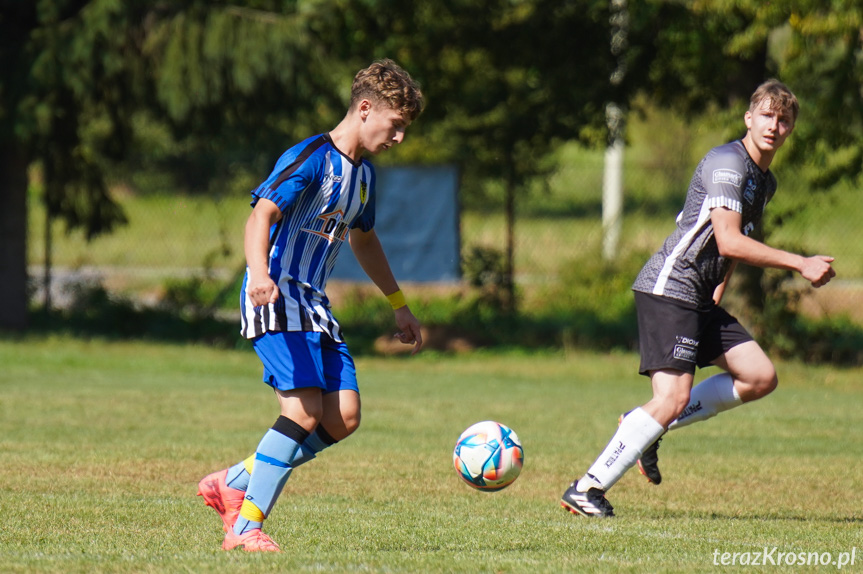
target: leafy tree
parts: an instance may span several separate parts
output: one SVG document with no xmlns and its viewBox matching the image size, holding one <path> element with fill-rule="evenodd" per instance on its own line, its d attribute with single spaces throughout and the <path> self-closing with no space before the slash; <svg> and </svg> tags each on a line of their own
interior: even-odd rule
<svg viewBox="0 0 863 574">
<path fill-rule="evenodd" d="M 863 169 L 863 5 L 851 0 L 832 0 L 828 2 L 801 1 L 789 3 L 788 15 L 781 29 L 790 31 L 788 42 L 778 56 L 781 62 L 781 72 L 802 100 L 803 112 L 808 119 L 800 125 L 794 139 L 799 143 L 792 148 L 793 160 L 810 165 L 810 179 L 816 187 L 826 187 L 843 178 L 859 179 Z"/>
<path fill-rule="evenodd" d="M 746 2 L 725 2 L 721 0 L 704 0 L 697 2 L 679 2 L 671 0 L 654 0 L 633 4 L 630 9 L 635 24 L 629 41 L 634 47 L 629 71 L 637 76 L 633 81 L 637 89 L 645 91 L 654 102 L 689 114 L 699 114 L 713 104 L 723 109 L 742 99 L 747 100 L 752 90 L 763 78 L 768 67 L 766 38 L 751 42 L 744 47 L 735 47 L 733 43 L 738 34 L 744 30 L 753 17 Z"/>
<path fill-rule="evenodd" d="M 508 309 L 515 306 L 512 277 L 513 243 L 516 202 L 522 200 L 529 180 L 547 174 L 551 166 L 546 158 L 560 143 L 573 140 L 594 141 L 604 139 L 605 104 L 618 90 L 607 80 L 617 64 L 609 49 L 610 11 L 607 0 L 526 0 L 518 1 L 418 0 L 410 3 L 393 0 L 355 0 L 342 3 L 340 33 L 332 37 L 349 38 L 348 30 L 358 31 L 338 51 L 350 61 L 352 51 L 367 57 L 393 56 L 404 65 L 422 82 L 429 104 L 411 141 L 425 142 L 406 150 L 433 160 L 457 162 L 462 168 L 462 189 L 475 197 L 466 200 L 480 206 L 484 186 L 497 185 L 503 189 L 508 232 L 504 251 L 509 288 Z"/>
<path fill-rule="evenodd" d="M 36 162 L 41 168 L 48 219 L 62 218 L 69 230 L 82 229 L 88 240 L 125 222 L 124 213 L 109 195 L 105 177 L 112 165 L 135 149 L 134 126 L 141 117 L 161 123 L 171 130 L 188 158 L 210 149 L 213 155 L 274 139 L 289 126 L 299 128 L 315 114 L 326 116 L 335 98 L 327 77 L 314 71 L 315 48 L 295 19 L 260 10 L 273 9 L 282 3 L 246 2 L 247 7 L 197 1 L 171 3 L 109 0 L 68 0 L 28 2 L 0 0 L 0 59 L 5 63 L 0 78 L 0 240 L 0 267 L 5 281 L 0 282 L 0 326 L 19 328 L 27 326 L 26 222 L 27 169 Z M 198 186 L 222 173 L 199 169 Z"/>
<path fill-rule="evenodd" d="M 314 15 L 309 2 L 250 1 L 232 3 L 191 1 L 172 4 L 154 13 L 143 47 L 143 57 L 152 71 L 152 87 L 158 106 L 146 121 L 166 126 L 178 145 L 161 163 L 167 169 L 184 177 L 180 185 L 192 191 L 204 190 L 212 180 L 222 180 L 234 170 L 253 170 L 256 177 L 269 168 L 288 143 L 334 125 L 344 112 L 345 77 L 349 77 L 340 61 L 332 62 L 326 46 L 312 26 Z M 138 156 L 154 161 L 143 149 Z"/>
<path fill-rule="evenodd" d="M 790 0 L 761 7 L 754 12 L 751 24 L 734 38 L 731 49 L 744 50 L 752 43 L 769 42 L 776 72 L 795 91 L 801 102 L 801 115 L 787 157 L 810 184 L 815 195 L 844 178 L 860 181 L 863 170 L 863 6 L 858 2 L 839 0 L 823 2 Z M 747 270 L 747 304 L 759 312 L 764 340 L 782 353 L 794 348 L 798 354 L 811 349 L 813 337 L 792 315 L 788 305 L 797 294 L 788 290 L 789 273 L 769 273 L 756 268 Z M 769 223 L 795 216 L 795 212 L 773 214 L 764 233 L 770 235 Z M 820 338 L 834 342 L 837 337 L 824 332 Z"/>
<path fill-rule="evenodd" d="M 431 105 L 424 123 L 438 122 L 438 127 L 428 129 L 440 152 L 423 154 L 427 160 L 458 160 L 475 181 L 489 177 L 505 183 L 511 222 L 517 188 L 545 168 L 540 159 L 559 142 L 592 133 L 588 127 L 601 125 L 606 81 L 613 62 L 606 54 L 608 13 L 605 2 L 532 0 L 522 2 L 325 0 L 291 3 L 252 1 L 229 4 L 196 1 L 163 3 L 69 0 L 60 3 L 38 2 L 2 25 L 19 31 L 18 76 L 9 84 L 26 86 L 16 99 L 3 99 L 16 114 L 8 116 L 5 142 L 26 143 L 17 174 L 36 159 L 42 163 L 49 216 L 62 216 L 71 228 L 81 227 L 90 238 L 123 221 L 123 216 L 107 192 L 104 172 L 109 161 L 129 152 L 133 120 L 143 115 L 170 128 L 187 157 L 228 156 L 238 150 L 267 148 L 273 156 L 285 146 L 274 142 L 334 125 L 343 112 L 348 90 L 344 78 L 375 57 L 393 56 L 424 81 Z M 213 175 L 212 161 L 197 170 L 202 182 Z"/>
<path fill-rule="evenodd" d="M 653 0 L 632 5 L 635 17 L 644 24 L 637 28 L 648 34 L 631 40 L 642 52 L 643 57 L 630 67 L 649 71 L 647 77 L 638 82 L 658 103 L 690 112 L 701 112 L 712 104 L 742 113 L 754 88 L 767 77 L 774 76 L 788 83 L 801 100 L 805 120 L 798 125 L 790 151 L 791 159 L 812 165 L 810 180 L 817 186 L 829 186 L 843 177 L 855 177 L 863 171 L 863 7 L 858 0 L 702 0 L 686 3 L 669 0 Z"/>
<path fill-rule="evenodd" d="M 62 215 L 71 228 L 82 227 L 90 238 L 123 221 L 123 215 L 108 195 L 102 174 L 102 158 L 119 157 L 129 136 L 123 119 L 133 98 L 135 67 L 126 65 L 124 56 L 135 38 L 115 31 L 129 28 L 128 14 L 118 9 L 116 2 L 57 1 L 23 2 L 4 0 L 0 5 L 0 58 L 4 63 L 4 72 L 0 77 L 0 152 L 3 164 L 0 170 L 0 210 L 4 236 L 0 265 L 5 279 L 0 284 L 0 324 L 13 327 L 26 326 L 26 205 L 27 169 L 33 161 L 40 161 L 44 175 L 45 201 L 49 217 Z"/>
<path fill-rule="evenodd" d="M 137 0 L 0 0 L 0 237 L 0 325 L 23 326 L 26 321 L 26 187 L 28 166 L 37 161 L 43 173 L 48 214 L 93 237 L 123 223 L 124 215 L 107 191 L 106 176 L 118 161 L 136 157 L 139 165 L 172 171 L 184 187 L 203 189 L 237 170 L 265 171 L 279 152 L 299 137 L 332 127 L 344 112 L 350 75 L 374 58 L 393 57 L 422 82 L 429 106 L 404 145 L 386 161 L 456 161 L 462 166 L 464 190 L 480 198 L 490 182 L 502 188 L 511 229 L 529 181 L 541 178 L 551 166 L 545 160 L 561 142 L 574 140 L 601 145 L 606 143 L 605 105 L 612 101 L 627 108 L 641 91 L 674 108 L 695 112 L 709 106 L 738 107 L 759 81 L 772 74 L 793 84 L 811 118 L 795 137 L 794 153 L 816 164 L 822 184 L 860 172 L 863 159 L 861 9 L 855 0 L 722 0 L 629 2 L 628 48 L 613 54 L 610 48 L 614 14 L 609 0 L 288 0 L 179 0 L 172 2 Z M 170 134 L 170 146 L 157 153 L 142 136 L 142 124 Z M 512 277 L 512 231 L 504 251 Z M 615 72 L 625 71 L 620 82 L 609 81 Z"/>
</svg>

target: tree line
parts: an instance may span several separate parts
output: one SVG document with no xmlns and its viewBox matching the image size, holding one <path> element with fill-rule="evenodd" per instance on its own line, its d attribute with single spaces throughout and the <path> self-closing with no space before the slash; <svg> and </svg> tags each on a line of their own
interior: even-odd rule
<svg viewBox="0 0 863 574">
<path fill-rule="evenodd" d="M 396 156 L 397 161 L 424 163 L 454 162 L 462 166 L 464 193 L 480 193 L 483 182 L 495 181 L 505 188 L 509 212 L 523 183 L 549 169 L 548 155 L 565 141 L 604 146 L 609 140 L 608 103 L 628 111 L 641 98 L 687 115 L 713 109 L 742 112 L 751 89 L 770 76 L 788 82 L 802 100 L 804 113 L 789 158 L 813 165 L 813 185 L 825 186 L 863 170 L 863 9 L 856 0 L 701 0 L 692 3 L 673 0 L 253 0 L 61 0 L 27 2 L 0 0 L 0 301 L 0 326 L 20 328 L 27 326 L 26 203 L 29 169 L 39 167 L 47 214 L 92 238 L 124 222 L 124 214 L 108 193 L 106 176 L 131 163 L 170 172 L 187 189 L 204 189 L 235 165 L 263 172 L 288 143 L 334 126 L 344 113 L 352 74 L 376 58 L 393 57 L 421 83 L 429 105 Z M 160 146 L 147 138 L 156 131 Z"/>
</svg>

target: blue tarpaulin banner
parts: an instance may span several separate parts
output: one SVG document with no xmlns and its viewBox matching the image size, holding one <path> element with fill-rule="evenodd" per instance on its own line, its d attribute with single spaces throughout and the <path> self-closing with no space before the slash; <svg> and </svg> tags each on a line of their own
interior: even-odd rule
<svg viewBox="0 0 863 574">
<path fill-rule="evenodd" d="M 440 282 L 457 281 L 460 277 L 460 246 L 458 200 L 458 172 L 456 166 L 402 166 L 376 168 L 377 182 L 376 222 L 375 229 L 397 280 L 409 282 Z M 357 281 L 369 281 L 346 244 L 342 249 L 331 276 L 334 280 Z"/>
</svg>

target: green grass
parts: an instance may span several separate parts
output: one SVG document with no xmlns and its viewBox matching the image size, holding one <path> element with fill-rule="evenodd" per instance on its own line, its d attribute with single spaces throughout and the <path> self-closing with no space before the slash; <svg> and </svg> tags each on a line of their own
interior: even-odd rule
<svg viewBox="0 0 863 574">
<path fill-rule="evenodd" d="M 128 220 L 128 224 L 120 226 L 111 233 L 99 236 L 88 242 L 80 230 L 68 233 L 63 222 L 55 221 L 52 226 L 52 262 L 55 267 L 76 269 L 84 267 L 98 267 L 106 278 L 103 283 L 113 292 L 143 296 L 162 293 L 167 278 L 187 277 L 194 274 L 203 275 L 203 268 L 215 272 L 219 279 L 227 281 L 244 265 L 243 246 L 243 227 L 249 212 L 247 195 L 234 195 L 228 199 L 205 196 L 171 195 L 137 195 L 124 193 L 117 198 Z M 28 216 L 28 256 L 30 265 L 43 266 L 45 261 L 45 230 L 44 209 L 36 194 L 31 194 Z"/>
<path fill-rule="evenodd" d="M 857 570 L 863 560 L 859 531 L 863 516 L 863 477 L 860 473 L 862 370 L 779 363 L 780 390 L 764 400 L 667 436 L 660 453 L 666 481 L 654 488 L 632 470 L 609 494 L 619 517 L 604 522 L 568 515 L 557 504 L 570 479 L 584 471 L 614 431 L 617 414 L 647 399 L 648 382 L 634 373 L 638 358 L 630 354 L 524 354 L 420 355 L 411 359 L 358 359 L 364 407 L 361 431 L 294 472 L 266 527 L 287 552 L 268 556 L 221 552 L 220 520 L 194 494 L 199 477 L 244 458 L 277 416 L 275 401 L 259 379 L 259 363 L 252 352 L 218 350 L 204 347 L 44 338 L 11 339 L 0 339 L 0 502 L 4 524 L 0 530 L 0 572 L 53 572 L 702 572 L 714 569 L 714 552 L 752 552 L 776 546 L 779 552 L 846 552 L 857 546 Z M 458 433 L 472 423 L 490 417 L 512 426 L 524 442 L 526 461 L 522 475 L 509 489 L 493 494 L 474 492 L 457 478 L 451 466 L 451 450 Z"/>
</svg>

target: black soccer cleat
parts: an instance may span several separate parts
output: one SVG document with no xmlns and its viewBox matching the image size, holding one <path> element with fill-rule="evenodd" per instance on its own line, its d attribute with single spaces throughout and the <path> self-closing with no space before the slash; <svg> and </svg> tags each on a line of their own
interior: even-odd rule
<svg viewBox="0 0 863 574">
<path fill-rule="evenodd" d="M 662 439 L 660 436 L 651 446 L 646 448 L 637 462 L 640 473 L 647 478 L 648 482 L 657 485 L 661 484 L 662 478 L 658 465 L 658 449 Z"/>
<path fill-rule="evenodd" d="M 590 488 L 585 492 L 578 491 L 576 487 L 577 480 L 564 493 L 561 500 L 561 506 L 574 514 L 579 514 L 588 517 L 598 517 L 603 518 L 615 516 L 613 511 L 613 507 L 605 497 L 605 491 L 597 488 Z"/>
</svg>

